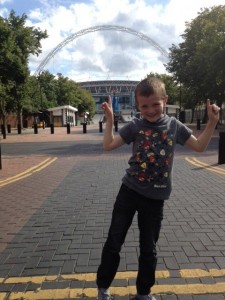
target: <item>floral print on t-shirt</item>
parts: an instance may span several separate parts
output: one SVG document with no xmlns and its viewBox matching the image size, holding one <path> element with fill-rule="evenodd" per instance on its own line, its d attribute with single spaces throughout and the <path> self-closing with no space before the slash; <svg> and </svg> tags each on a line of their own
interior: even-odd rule
<svg viewBox="0 0 225 300">
<path fill-rule="evenodd" d="M 152 129 L 140 130 L 137 135 L 137 138 L 135 142 L 133 151 L 133 155 L 129 162 L 131 166 L 129 170 L 130 175 L 134 176 L 139 182 L 149 182 L 153 183 L 155 188 L 163 188 L 167 187 L 168 178 L 172 164 L 173 156 L 173 135 L 168 133 L 170 132 L 166 129 L 161 129 Z"/>
</svg>

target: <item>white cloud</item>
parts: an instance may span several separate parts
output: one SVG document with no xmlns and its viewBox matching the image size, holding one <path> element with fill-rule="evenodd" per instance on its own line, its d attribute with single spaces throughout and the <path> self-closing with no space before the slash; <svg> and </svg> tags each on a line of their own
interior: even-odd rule
<svg viewBox="0 0 225 300">
<path fill-rule="evenodd" d="M 3 5 L 7 3 L 11 3 L 13 1 L 11 0 L 0 0 L 0 5 Z"/>
<path fill-rule="evenodd" d="M 41 7 L 32 10 L 26 13 L 29 17 L 27 25 L 38 27 L 43 30 L 47 30 L 49 37 L 42 41 L 42 47 L 43 53 L 38 57 L 30 57 L 30 67 L 33 72 L 36 69 L 42 60 L 60 43 L 73 34 L 93 26 L 110 24 L 131 28 L 148 36 L 154 42 L 167 51 L 174 44 L 178 44 L 181 40 L 180 35 L 185 31 L 185 21 L 189 22 L 196 17 L 201 8 L 210 7 L 221 4 L 221 0 L 199 0 L 191 1 L 169 0 L 158 1 L 154 5 L 153 1 L 145 0 L 94 0 L 89 3 L 80 1 L 41 0 Z M 73 76 L 73 79 L 79 80 L 85 76 L 90 77 L 94 80 L 104 76 L 114 78 L 122 77 L 137 80 L 144 77 L 147 73 L 152 72 L 165 73 L 164 63 L 166 59 L 153 45 L 135 36 L 125 32 L 117 31 L 101 31 L 92 32 L 85 32 L 86 34 L 75 39 L 62 48 L 49 62 L 46 66 L 46 69 L 51 68 L 55 73 L 61 72 L 66 76 Z M 0 0 L 0 4 L 4 1 Z"/>
</svg>

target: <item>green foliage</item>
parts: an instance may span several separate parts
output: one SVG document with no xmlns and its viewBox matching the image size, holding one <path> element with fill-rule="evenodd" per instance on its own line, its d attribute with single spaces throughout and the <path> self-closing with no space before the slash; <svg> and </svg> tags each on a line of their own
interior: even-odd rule
<svg viewBox="0 0 225 300">
<path fill-rule="evenodd" d="M 84 112 L 89 112 L 89 118 L 91 119 L 94 115 L 96 111 L 96 107 L 95 102 L 91 94 L 87 90 L 81 89 L 80 90 L 80 98 L 83 99 L 81 103 L 78 106 L 78 111 L 80 114 Z"/>
<path fill-rule="evenodd" d="M 24 101 L 24 110 L 28 113 L 32 113 L 40 111 L 45 110 L 52 107 L 68 105 L 78 108 L 78 113 L 82 113 L 88 111 L 91 118 L 95 112 L 95 104 L 94 100 L 92 96 L 88 91 L 81 89 L 79 85 L 74 81 L 66 77 L 61 74 L 57 74 L 57 76 L 52 75 L 49 71 L 44 71 L 37 77 L 33 76 L 29 76 L 26 86 L 26 92 L 23 99 Z"/>
<path fill-rule="evenodd" d="M 149 77 L 155 77 L 160 79 L 164 82 L 166 89 L 168 97 L 168 104 L 177 104 L 177 106 L 180 102 L 180 86 L 179 86 L 171 75 L 155 73 L 150 73 L 146 76 Z"/>
<path fill-rule="evenodd" d="M 184 99 L 189 102 L 191 108 L 205 100 L 207 97 L 217 102 L 220 106 L 224 100 L 225 86 L 225 70 L 224 66 L 225 56 L 225 6 L 219 5 L 221 6 L 215 6 L 209 9 L 202 9 L 196 18 L 191 22 L 186 24 L 186 30 L 182 36 L 184 41 L 177 46 L 173 45 L 170 50 L 170 60 L 166 67 L 168 71 L 172 73 L 175 80 L 182 83 L 183 88 L 185 88 L 189 99 Z"/>
<path fill-rule="evenodd" d="M 27 83 L 29 75 L 29 70 L 28 65 L 29 59 L 29 55 L 32 54 L 38 55 L 41 51 L 41 47 L 40 40 L 47 37 L 46 31 L 43 32 L 32 27 L 28 27 L 25 25 L 27 17 L 24 13 L 21 17 L 15 15 L 15 13 L 12 9 L 7 19 L 0 17 L 0 78 L 2 83 L 6 87 L 8 96 L 7 101 L 1 102 L 5 107 L 1 107 L 1 111 L 6 110 L 6 107 L 14 107 L 18 114 L 18 118 L 20 116 L 24 105 L 24 99 L 26 99 Z M 21 118 L 17 120 L 21 125 Z"/>
<path fill-rule="evenodd" d="M 83 89 L 81 89 L 79 85 L 74 81 L 66 77 L 62 76 L 62 74 L 57 74 L 58 79 L 57 80 L 57 103 L 59 106 L 64 105 L 70 105 L 75 107 L 78 108 L 78 113 L 80 114 L 86 111 L 88 111 L 91 117 L 94 115 L 95 111 L 95 103 L 93 98 L 91 94 L 87 91 Z"/>
</svg>

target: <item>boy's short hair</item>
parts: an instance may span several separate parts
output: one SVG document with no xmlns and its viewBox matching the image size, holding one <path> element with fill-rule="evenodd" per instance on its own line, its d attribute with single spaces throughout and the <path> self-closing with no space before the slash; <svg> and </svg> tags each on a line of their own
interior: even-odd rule
<svg viewBox="0 0 225 300">
<path fill-rule="evenodd" d="M 154 77 L 150 77 L 144 79 L 138 83 L 135 89 L 135 102 L 137 105 L 137 98 L 139 95 L 149 97 L 147 96 L 153 95 L 155 94 L 161 96 L 159 97 L 164 97 L 168 94 L 166 94 L 165 84 L 158 78 Z"/>
</svg>

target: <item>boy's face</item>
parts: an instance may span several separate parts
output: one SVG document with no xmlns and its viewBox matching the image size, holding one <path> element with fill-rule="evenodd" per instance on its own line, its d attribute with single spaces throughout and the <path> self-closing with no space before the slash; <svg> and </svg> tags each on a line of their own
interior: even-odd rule
<svg viewBox="0 0 225 300">
<path fill-rule="evenodd" d="M 137 104 L 138 108 L 142 115 L 144 119 L 148 120 L 150 122 L 156 122 L 161 116 L 163 112 L 164 107 L 166 104 L 168 98 L 167 96 L 161 97 L 157 96 L 159 95 L 151 95 L 147 97 L 145 96 L 138 95 L 137 98 Z"/>
</svg>

